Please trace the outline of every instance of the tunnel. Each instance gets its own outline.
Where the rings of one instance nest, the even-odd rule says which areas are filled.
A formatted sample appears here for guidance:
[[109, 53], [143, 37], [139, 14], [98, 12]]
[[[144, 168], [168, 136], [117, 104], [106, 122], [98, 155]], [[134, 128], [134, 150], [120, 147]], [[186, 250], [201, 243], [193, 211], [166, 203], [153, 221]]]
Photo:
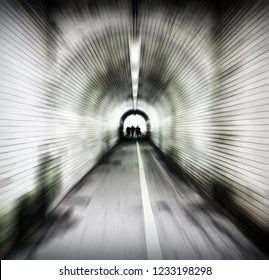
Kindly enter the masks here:
[[[269, 73], [268, 59], [269, 51], [269, 6], [267, 1], [231, 1], [139, 0], [127, 1], [85, 0], [79, 1], [65, 0], [0, 0], [0, 254], [2, 258], [28, 259], [31, 251], [31, 258], [42, 259], [72, 258], [99, 259], [255, 259], [268, 258], [269, 208]], [[147, 123], [146, 139], [136, 138], [124, 141], [123, 124], [128, 115], [141, 115]], [[24, 242], [37, 245], [25, 250]]]

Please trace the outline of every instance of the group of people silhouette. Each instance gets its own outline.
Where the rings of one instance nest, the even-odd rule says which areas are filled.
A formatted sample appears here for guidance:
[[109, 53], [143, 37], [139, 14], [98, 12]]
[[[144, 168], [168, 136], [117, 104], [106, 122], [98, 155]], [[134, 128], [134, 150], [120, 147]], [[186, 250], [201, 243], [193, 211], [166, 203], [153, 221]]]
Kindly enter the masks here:
[[134, 137], [135, 134], [137, 138], [140, 134], [141, 136], [141, 129], [138, 125], [135, 127], [132, 125], [131, 127], [127, 127], [126, 129], [126, 133], [128, 137]]

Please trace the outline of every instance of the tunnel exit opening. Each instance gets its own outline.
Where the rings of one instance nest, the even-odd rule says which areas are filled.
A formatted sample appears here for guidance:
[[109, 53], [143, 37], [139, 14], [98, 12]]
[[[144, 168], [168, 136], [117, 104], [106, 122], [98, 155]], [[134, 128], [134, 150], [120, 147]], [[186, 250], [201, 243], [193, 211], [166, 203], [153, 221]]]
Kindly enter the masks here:
[[142, 135], [146, 135], [145, 134], [147, 130], [146, 125], [146, 121], [142, 116], [138, 115], [131, 115], [127, 117], [124, 122], [123, 127], [124, 132], [126, 132], [128, 127], [139, 127]]
[[126, 134], [126, 128], [129, 127], [136, 127], [138, 126], [141, 130], [141, 137], [149, 139], [150, 137], [150, 123], [148, 115], [142, 111], [138, 110], [130, 110], [125, 113], [122, 116], [120, 120], [119, 129], [119, 134], [120, 140], [126, 139], [127, 135]]

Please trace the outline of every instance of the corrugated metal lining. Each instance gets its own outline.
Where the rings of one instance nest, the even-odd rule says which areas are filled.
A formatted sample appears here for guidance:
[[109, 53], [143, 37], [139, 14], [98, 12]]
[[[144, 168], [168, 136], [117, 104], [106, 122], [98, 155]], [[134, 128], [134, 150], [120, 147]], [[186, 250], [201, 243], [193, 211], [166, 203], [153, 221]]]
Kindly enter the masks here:
[[252, 5], [232, 5], [222, 14], [215, 15], [211, 9], [190, 4], [176, 9], [142, 8], [141, 19], [142, 49], [140, 97], [155, 105], [160, 119], [153, 128], [152, 139], [164, 152], [174, 159], [181, 168], [193, 178], [208, 195], [235, 205], [240, 208], [254, 221], [265, 228], [269, 229], [269, 181], [268, 114], [269, 110], [268, 81], [269, 76], [268, 59], [269, 50], [268, 37], [268, 21], [269, 17], [268, 4], [262, 1]]
[[214, 131], [214, 141], [207, 161], [212, 165], [210, 177], [217, 177], [232, 189], [234, 203], [238, 204], [248, 215], [268, 229], [269, 225], [269, 149], [268, 142], [269, 132], [268, 128], [269, 120], [269, 70], [268, 66], [269, 44], [269, 5], [263, 1], [257, 1], [255, 5], [247, 6], [241, 6], [231, 9], [222, 17], [216, 42], [218, 53], [216, 64], [218, 71], [218, 83], [212, 103], [213, 107], [212, 116]]
[[48, 144], [52, 135], [49, 131], [50, 123], [54, 128], [54, 111], [50, 104], [52, 101], [46, 98], [51, 89], [48, 84], [49, 76], [49, 62], [47, 58], [47, 40], [46, 35], [48, 26], [40, 14], [40, 21], [36, 20], [35, 15], [19, 6], [5, 2], [1, 3], [1, 15], [0, 38], [1, 72], [0, 76], [1, 90], [1, 101], [0, 105], [1, 115], [1, 131], [0, 135], [1, 139], [1, 172], [0, 176], [1, 192], [1, 211], [7, 212], [7, 208], [12, 209], [13, 205], [17, 198], [36, 187], [37, 176], [35, 176], [38, 166], [38, 162], [45, 152], [42, 147]]
[[[153, 140], [157, 146], [161, 144], [162, 150], [176, 161], [181, 168], [192, 177], [207, 194], [223, 202], [235, 205], [245, 212], [253, 221], [268, 229], [269, 225], [269, 175], [268, 116], [269, 108], [268, 81], [269, 77], [268, 58], [269, 51], [268, 36], [268, 21], [269, 17], [268, 4], [261, 2], [254, 5], [231, 6], [216, 22], [210, 10], [200, 10], [196, 7], [187, 6], [185, 10], [167, 13], [175, 20], [167, 21], [168, 16], [161, 17], [161, 13], [152, 10], [145, 14], [143, 25], [145, 35], [144, 40], [144, 65], [145, 69], [143, 78], [148, 82], [153, 76], [157, 83], [153, 82], [152, 91], [143, 97], [154, 103], [167, 104], [161, 118], [165, 121], [160, 122], [159, 131], [153, 132]], [[163, 40], [163, 45], [155, 43]], [[167, 124], [170, 115], [171, 125]], [[164, 62], [156, 65], [156, 61]], [[160, 88], [165, 84], [165, 89]], [[161, 133], [164, 129], [167, 133]]]
[[113, 28], [110, 21], [102, 22], [102, 17], [89, 15], [87, 9], [82, 15], [68, 9], [58, 10], [56, 14], [49, 15], [42, 2], [21, 5], [16, 1], [1, 1], [0, 9], [1, 13], [0, 25], [1, 71], [0, 77], [1, 89], [0, 101], [1, 119], [1, 146], [0, 150], [1, 160], [0, 186], [1, 198], [1, 213], [5, 214], [12, 210], [18, 199], [38, 187], [42, 176], [42, 167], [49, 157], [51, 171], [60, 182], [61, 188], [58, 194], [59, 198], [78, 182], [106, 151], [112, 147], [118, 139], [118, 122], [125, 109], [131, 104], [130, 93], [126, 88], [130, 83], [130, 72], [128, 46], [128, 36], [126, 20], [115, 18], [110, 20], [114, 21], [117, 28]]
[[[268, 20], [269, 16], [268, 5], [263, 2], [251, 6], [243, 5], [222, 10], [218, 13], [207, 6], [182, 1], [181, 5], [165, 4], [152, 5], [151, 1], [141, 1], [137, 13], [138, 31], [141, 37], [141, 49], [138, 98], [138, 109], [145, 110], [151, 119], [152, 141], [164, 152], [172, 158], [210, 196], [216, 196], [216, 188], [224, 188], [223, 195], [230, 195], [231, 202], [241, 208], [256, 222], [269, 229], [269, 174], [268, 121], [269, 115], [268, 74]], [[118, 124], [122, 114], [132, 108], [132, 89], [129, 47], [129, 38], [133, 31], [132, 7], [125, 1], [107, 5], [100, 1], [82, 1], [77, 3], [70, 1], [57, 1], [58, 5], [49, 8], [40, 1], [29, 4], [25, 1], [15, 1], [1, 0], [0, 37], [0, 121], [0, 190], [1, 216], [12, 210], [18, 198], [39, 186], [42, 175], [42, 167], [48, 163], [48, 168], [61, 186], [58, 198], [78, 182], [105, 152], [115, 144], [118, 138]]]

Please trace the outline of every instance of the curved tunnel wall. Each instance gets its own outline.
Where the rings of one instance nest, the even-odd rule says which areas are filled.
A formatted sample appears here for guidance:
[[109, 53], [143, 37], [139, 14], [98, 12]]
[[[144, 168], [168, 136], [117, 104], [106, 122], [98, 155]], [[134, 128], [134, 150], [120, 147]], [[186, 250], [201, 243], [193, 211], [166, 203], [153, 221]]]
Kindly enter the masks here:
[[[234, 208], [237, 212], [241, 211], [256, 224], [268, 230], [269, 223], [268, 152], [268, 86], [269, 70], [267, 65], [268, 47], [268, 5], [263, 1], [254, 3], [229, 5], [216, 10], [204, 9], [189, 5], [183, 9], [167, 12], [171, 21], [166, 21], [165, 12], [157, 9], [145, 10], [141, 15], [142, 43], [142, 79], [142, 88], [150, 81], [158, 86], [142, 92], [143, 97], [153, 104], [158, 112], [159, 121], [154, 130], [154, 120], [152, 128], [152, 140], [166, 154], [176, 162], [181, 168], [203, 192], [227, 208]], [[147, 43], [151, 41], [153, 46]]]
[[[268, 6], [264, 1], [251, 5], [233, 5], [217, 10], [192, 3], [179, 6], [150, 6], [147, 1], [140, 7], [138, 16], [140, 24], [141, 48], [138, 109], [147, 112], [151, 121], [151, 140], [163, 151], [211, 198], [225, 194], [229, 203], [244, 211], [257, 224], [269, 230], [269, 173], [268, 122], [269, 116], [268, 73]], [[1, 243], [12, 233], [17, 200], [36, 191], [43, 183], [56, 189], [52, 194], [57, 200], [78, 182], [108, 149], [118, 141], [118, 124], [121, 116], [127, 111], [132, 109], [130, 69], [128, 40], [130, 35], [132, 20], [129, 13], [130, 7], [123, 1], [118, 9], [101, 5], [99, 14], [90, 7], [73, 7], [70, 0], [66, 6], [52, 7], [45, 1], [15, 1], [1, 0], [0, 12], [1, 84], [0, 102], [1, 122], [1, 169], [0, 173], [1, 209]]]
[[[103, 101], [107, 100], [100, 95], [103, 91], [102, 84], [91, 83], [92, 77], [86, 73], [93, 73], [94, 62], [86, 50], [78, 52], [72, 41], [68, 42], [61, 27], [55, 26], [49, 8], [41, 2], [29, 3], [29, 1], [0, 1], [0, 11], [1, 15], [0, 24], [1, 72], [0, 76], [1, 90], [0, 98], [1, 122], [1, 154], [0, 189], [1, 247], [6, 244], [6, 239], [13, 235], [14, 227], [17, 223], [18, 205], [24, 196], [28, 199], [23, 202], [30, 209], [31, 200], [36, 200], [44, 184], [51, 190], [50, 200], [55, 203], [75, 185], [118, 140], [118, 127], [119, 115], [123, 114], [123, 109], [112, 110], [116, 107], [110, 102], [110, 107]], [[102, 72], [98, 78], [102, 80]], [[111, 88], [109, 94], [114, 94]], [[59, 26], [62, 19], [58, 19]], [[109, 69], [100, 69], [105, 72]], [[85, 94], [90, 91], [90, 95]]]

